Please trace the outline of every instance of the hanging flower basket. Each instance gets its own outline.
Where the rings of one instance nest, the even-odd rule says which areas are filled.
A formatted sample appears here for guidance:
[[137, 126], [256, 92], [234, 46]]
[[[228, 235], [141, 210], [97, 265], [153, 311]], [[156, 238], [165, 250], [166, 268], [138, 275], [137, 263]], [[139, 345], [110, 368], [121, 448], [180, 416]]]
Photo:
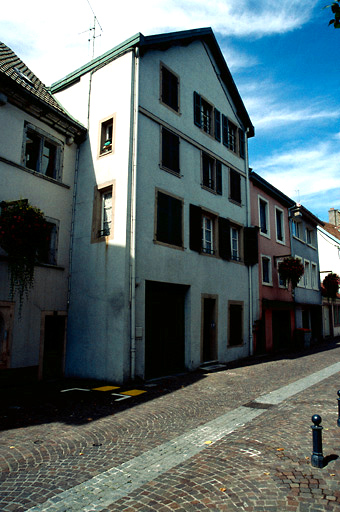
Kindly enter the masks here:
[[327, 297], [334, 299], [335, 299], [339, 288], [340, 282], [340, 278], [337, 274], [333, 273], [329, 273], [324, 279], [322, 284], [326, 292]]
[[283, 280], [287, 281], [287, 285], [290, 281], [292, 288], [295, 288], [300, 280], [304, 273], [304, 267], [300, 260], [292, 257], [288, 257], [281, 261], [278, 266], [278, 270], [280, 275]]
[[6, 251], [8, 256], [8, 269], [10, 277], [10, 294], [12, 301], [16, 293], [19, 295], [19, 314], [21, 314], [22, 305], [24, 296], [27, 296], [34, 283], [34, 268], [37, 253], [45, 247], [49, 240], [50, 235], [48, 226], [41, 210], [30, 205], [27, 200], [20, 200], [12, 202], [1, 202], [0, 225], [0, 247]]

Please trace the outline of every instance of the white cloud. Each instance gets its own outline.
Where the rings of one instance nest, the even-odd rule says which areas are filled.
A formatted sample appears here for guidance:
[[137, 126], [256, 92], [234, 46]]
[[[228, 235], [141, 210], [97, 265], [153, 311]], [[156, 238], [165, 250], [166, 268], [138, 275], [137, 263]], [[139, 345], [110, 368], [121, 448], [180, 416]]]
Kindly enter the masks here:
[[338, 189], [340, 193], [340, 175], [339, 171], [340, 149], [330, 140], [319, 144], [289, 151], [285, 151], [281, 153], [275, 152], [264, 159], [261, 159], [252, 163], [254, 170], [281, 191], [293, 199], [297, 199], [297, 191], [299, 191], [299, 196], [304, 197], [313, 194], [318, 194], [330, 189]]
[[[279, 4], [270, 0], [211, 0], [169, 0], [165, 1], [153, 0], [130, 0], [130, 2], [111, 2], [107, 0], [91, 0], [91, 4], [103, 31], [95, 41], [97, 56], [139, 31], [147, 35], [160, 32], [212, 26], [215, 32], [223, 36], [258, 37], [271, 34], [282, 33], [301, 27], [309, 18], [318, 0], [310, 0], [308, 10], [300, 0], [281, 0]], [[93, 14], [87, 0], [60, 0], [51, 9], [47, 8], [45, 0], [35, 0], [34, 6], [25, 0], [16, 0], [14, 9], [11, 3], [5, 2], [1, 10], [0, 30], [3, 42], [9, 45], [44, 82], [48, 83], [61, 77], [66, 73], [80, 66], [92, 56], [87, 39], [94, 33], [86, 32], [93, 24]], [[238, 57], [236, 65], [242, 65]], [[98, 24], [96, 35], [100, 34]]]

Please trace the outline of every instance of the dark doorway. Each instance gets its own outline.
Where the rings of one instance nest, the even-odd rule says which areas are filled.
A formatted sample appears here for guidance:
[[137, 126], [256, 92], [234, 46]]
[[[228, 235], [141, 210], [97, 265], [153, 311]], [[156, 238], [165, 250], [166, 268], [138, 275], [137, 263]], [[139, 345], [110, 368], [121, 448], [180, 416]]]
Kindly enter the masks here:
[[155, 282], [146, 282], [145, 323], [145, 330], [146, 334], [145, 343], [145, 377], [148, 379], [177, 373], [184, 370], [185, 366], [185, 297], [188, 287], [179, 285]]
[[203, 310], [202, 314], [203, 322], [203, 355], [202, 353], [203, 361], [201, 362], [207, 362], [211, 361], [216, 360], [217, 355], [216, 344], [216, 298], [208, 298], [204, 297], [202, 306]]
[[275, 351], [288, 350], [291, 346], [291, 327], [290, 310], [272, 310], [272, 322], [273, 344], [273, 350]]
[[62, 378], [64, 367], [64, 352], [65, 338], [66, 316], [48, 315], [46, 317], [45, 315], [43, 357], [43, 366], [42, 375], [44, 379]]

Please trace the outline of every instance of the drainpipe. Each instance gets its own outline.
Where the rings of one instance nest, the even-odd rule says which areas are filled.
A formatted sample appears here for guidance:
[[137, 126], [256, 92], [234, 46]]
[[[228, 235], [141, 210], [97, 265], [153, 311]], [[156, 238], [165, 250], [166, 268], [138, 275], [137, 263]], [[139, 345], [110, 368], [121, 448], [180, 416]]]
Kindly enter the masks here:
[[[249, 355], [252, 356], [254, 352], [253, 343], [253, 298], [252, 275], [252, 267], [250, 264], [248, 267], [248, 287], [249, 309]], [[250, 227], [251, 225], [251, 212], [250, 189], [249, 170], [248, 147], [248, 136], [249, 128], [246, 129], [245, 152], [245, 161], [246, 183], [246, 189], [247, 199], [246, 203], [247, 213], [247, 226]]]
[[80, 144], [77, 145], [75, 166], [74, 181], [73, 192], [71, 222], [70, 238], [69, 257], [69, 266], [68, 281], [67, 304], [67, 308], [68, 310], [70, 305], [71, 283], [72, 270], [73, 258], [73, 254], [74, 232], [75, 216], [76, 206], [76, 200], [78, 180], [79, 162]]
[[129, 141], [132, 145], [131, 172], [131, 188], [130, 221], [130, 376], [133, 381], [135, 377], [136, 355], [136, 339], [135, 335], [136, 329], [136, 181], [137, 159], [138, 114], [139, 96], [138, 80], [139, 82], [139, 49], [137, 46], [133, 55], [132, 76], [131, 85], [132, 83], [131, 100], [133, 125], [132, 132], [132, 141]]

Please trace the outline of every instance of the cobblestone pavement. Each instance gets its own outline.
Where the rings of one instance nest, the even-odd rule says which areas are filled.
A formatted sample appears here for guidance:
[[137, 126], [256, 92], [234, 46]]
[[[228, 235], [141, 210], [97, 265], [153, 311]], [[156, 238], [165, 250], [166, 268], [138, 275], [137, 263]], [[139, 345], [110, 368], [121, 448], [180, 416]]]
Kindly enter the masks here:
[[[23, 389], [19, 387], [7, 393], [0, 420], [3, 429], [0, 435], [0, 510], [4, 512], [15, 511], [101, 511], [176, 511], [185, 512], [202, 510], [229, 511], [307, 511], [340, 510], [340, 429], [337, 425], [338, 411], [337, 392], [340, 387], [340, 343], [331, 342], [309, 352], [243, 361], [211, 373], [198, 372], [135, 386], [146, 393], [121, 401], [109, 391], [75, 391], [60, 393], [66, 383]], [[310, 461], [312, 450], [311, 417], [314, 413], [322, 415], [324, 465], [322, 469], [312, 467]], [[92, 389], [95, 383], [83, 383], [71, 386]]]

